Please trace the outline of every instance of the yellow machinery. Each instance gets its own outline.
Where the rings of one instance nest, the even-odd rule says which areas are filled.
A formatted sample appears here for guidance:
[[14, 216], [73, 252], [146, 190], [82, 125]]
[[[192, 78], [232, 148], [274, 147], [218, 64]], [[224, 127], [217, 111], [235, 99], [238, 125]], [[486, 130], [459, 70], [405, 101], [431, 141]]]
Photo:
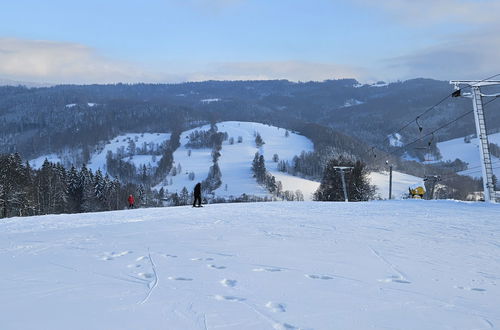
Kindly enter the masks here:
[[416, 185], [409, 187], [409, 196], [412, 198], [422, 199], [425, 193], [425, 188], [420, 185]]

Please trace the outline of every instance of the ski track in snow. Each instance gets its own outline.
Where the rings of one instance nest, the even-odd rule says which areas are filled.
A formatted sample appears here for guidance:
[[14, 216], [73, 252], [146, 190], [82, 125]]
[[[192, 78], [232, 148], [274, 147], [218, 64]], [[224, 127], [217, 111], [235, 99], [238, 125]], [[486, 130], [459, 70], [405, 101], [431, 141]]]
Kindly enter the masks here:
[[[143, 304], [147, 302], [151, 295], [153, 291], [158, 285], [159, 280], [156, 268], [156, 266], [151, 256], [151, 254], [148, 248], [148, 258], [152, 267], [154, 275], [154, 279], [145, 298], [139, 303], [142, 304]], [[148, 278], [150, 277], [145, 277]]]

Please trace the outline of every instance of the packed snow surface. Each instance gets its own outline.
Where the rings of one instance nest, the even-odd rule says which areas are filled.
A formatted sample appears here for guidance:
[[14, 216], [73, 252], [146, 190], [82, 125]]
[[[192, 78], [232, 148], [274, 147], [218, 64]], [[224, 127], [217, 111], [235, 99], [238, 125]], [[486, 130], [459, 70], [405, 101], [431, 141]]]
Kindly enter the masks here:
[[135, 329], [473, 329], [491, 329], [500, 326], [500, 205], [446, 201], [407, 200], [357, 203], [282, 202], [251, 204], [229, 204], [209, 205], [202, 208], [181, 207], [5, 219], [0, 220], [0, 260], [3, 270], [0, 276], [1, 329], [23, 329]]

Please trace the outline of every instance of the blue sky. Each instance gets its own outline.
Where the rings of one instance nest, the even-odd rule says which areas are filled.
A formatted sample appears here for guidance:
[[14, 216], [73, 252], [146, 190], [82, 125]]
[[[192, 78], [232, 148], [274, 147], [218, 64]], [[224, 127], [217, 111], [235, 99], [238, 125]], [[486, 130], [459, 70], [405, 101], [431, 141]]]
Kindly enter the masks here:
[[363, 81], [408, 79], [416, 77], [477, 79], [500, 72], [500, 25], [497, 15], [500, 10], [500, 0], [423, 0], [419, 1], [397, 0], [225, 0], [107, 0], [61, 1], [17, 0], [0, 3], [0, 79], [56, 83], [154, 82], [172, 82], [214, 79], [260, 79], [319, 80], [349, 77]]

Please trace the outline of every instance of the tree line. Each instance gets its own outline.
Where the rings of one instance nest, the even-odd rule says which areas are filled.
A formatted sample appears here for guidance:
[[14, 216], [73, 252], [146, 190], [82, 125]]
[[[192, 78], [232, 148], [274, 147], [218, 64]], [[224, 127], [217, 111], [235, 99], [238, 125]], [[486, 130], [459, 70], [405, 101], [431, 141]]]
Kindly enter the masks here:
[[0, 155], [0, 217], [23, 216], [66, 213], [94, 212], [124, 209], [127, 205], [127, 196], [132, 193], [136, 198], [136, 204], [143, 206], [157, 206], [161, 204], [161, 197], [158, 192], [153, 191], [146, 186], [129, 183], [124, 184], [103, 174], [99, 170], [94, 173], [85, 166], [78, 170], [74, 167], [67, 170], [60, 164], [55, 164], [45, 161], [40, 169], [34, 169], [27, 162], [23, 163], [19, 154]]

